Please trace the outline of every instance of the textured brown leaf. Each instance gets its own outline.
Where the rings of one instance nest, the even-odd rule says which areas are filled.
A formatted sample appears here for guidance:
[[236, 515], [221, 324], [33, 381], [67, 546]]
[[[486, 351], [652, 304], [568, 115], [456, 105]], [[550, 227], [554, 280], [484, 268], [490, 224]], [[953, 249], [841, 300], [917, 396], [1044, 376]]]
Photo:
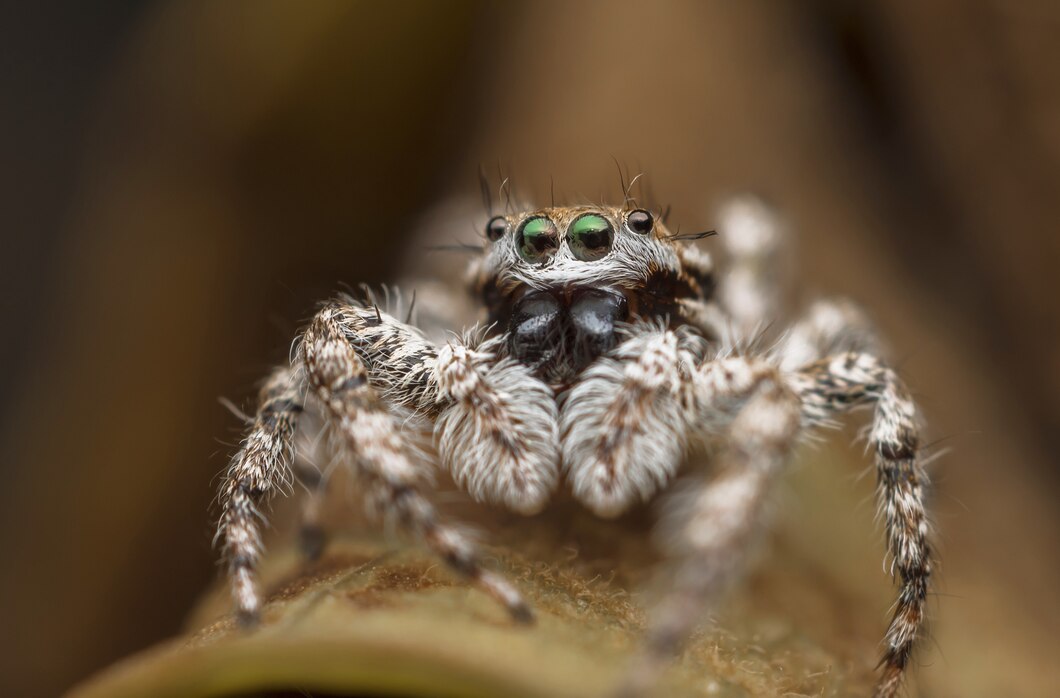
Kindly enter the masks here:
[[[500, 608], [421, 550], [379, 537], [336, 539], [319, 562], [303, 563], [292, 545], [272, 553], [263, 574], [269, 597], [261, 627], [249, 632], [238, 629], [229, 616], [226, 590], [216, 588], [192, 615], [193, 632], [118, 663], [73, 691], [77, 698], [140, 696], [227, 696], [295, 692], [343, 695], [571, 697], [601, 695], [614, 684], [640, 635], [649, 594], [629, 593], [644, 587], [653, 556], [647, 543], [650, 511], [616, 522], [600, 522], [570, 503], [561, 503], [533, 519], [478, 513], [477, 527], [488, 531], [490, 564], [512, 576], [533, 602], [539, 618], [534, 627], [515, 626]], [[855, 499], [871, 489], [870, 481], [853, 487], [840, 464], [817, 452], [812, 467], [801, 468], [781, 497], [780, 514], [751, 574], [676, 664], [661, 694], [676, 696], [836, 696], [865, 693], [871, 684], [875, 648], [888, 598], [887, 582], [879, 573], [879, 546], [871, 526], [871, 507], [858, 507]], [[875, 575], [866, 595], [850, 588]], [[843, 509], [843, 528], [830, 518]]]

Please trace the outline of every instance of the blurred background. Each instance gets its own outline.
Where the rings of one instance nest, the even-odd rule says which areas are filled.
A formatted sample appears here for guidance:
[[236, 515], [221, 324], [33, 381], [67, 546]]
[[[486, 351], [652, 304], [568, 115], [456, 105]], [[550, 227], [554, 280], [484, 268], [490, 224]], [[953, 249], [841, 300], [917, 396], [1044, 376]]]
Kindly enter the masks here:
[[[285, 357], [293, 333], [319, 301], [346, 283], [393, 281], [403, 259], [428, 269], [434, 259], [411, 241], [418, 220], [441, 201], [476, 193], [479, 166], [512, 174], [521, 197], [546, 202], [550, 192], [596, 200], [620, 196], [612, 155], [644, 178], [685, 229], [712, 227], [712, 208], [725, 193], [753, 190], [770, 197], [792, 222], [804, 293], [846, 294], [864, 303], [884, 331], [938, 438], [952, 450], [934, 465], [943, 570], [933, 645], [917, 674], [921, 696], [1049, 695], [1060, 689], [1058, 461], [1060, 442], [1060, 5], [1042, 0], [748, 3], [663, 2], [188, 2], [19, 3], [0, 9], [2, 100], [0, 115], [0, 294], [3, 372], [0, 376], [0, 694], [52, 696], [116, 658], [178, 632], [190, 606], [216, 576], [208, 508], [239, 425], [216, 398], [245, 402], [264, 370]], [[469, 221], [431, 232], [443, 244], [470, 234]], [[878, 536], [866, 542], [873, 555], [883, 550]]]

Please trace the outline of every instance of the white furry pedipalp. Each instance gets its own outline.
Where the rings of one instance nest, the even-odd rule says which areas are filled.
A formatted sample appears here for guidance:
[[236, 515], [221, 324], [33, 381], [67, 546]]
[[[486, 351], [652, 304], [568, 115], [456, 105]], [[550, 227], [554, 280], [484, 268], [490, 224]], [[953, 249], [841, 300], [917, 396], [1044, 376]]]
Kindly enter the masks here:
[[565, 469], [575, 497], [598, 515], [605, 517], [617, 516], [639, 501], [645, 501], [672, 479], [684, 453], [687, 429], [686, 409], [679, 395], [686, 375], [691, 371], [692, 355], [679, 342], [676, 333], [646, 327], [622, 344], [608, 357], [593, 364], [565, 399], [561, 419], [561, 429]]
[[477, 501], [499, 504], [523, 514], [534, 514], [545, 506], [558, 483], [559, 455], [556, 407], [552, 391], [523, 365], [507, 359], [482, 369], [477, 365], [476, 354], [463, 346], [450, 344], [440, 349], [436, 369], [441, 392], [454, 400], [436, 421], [435, 433], [441, 458], [456, 482]]

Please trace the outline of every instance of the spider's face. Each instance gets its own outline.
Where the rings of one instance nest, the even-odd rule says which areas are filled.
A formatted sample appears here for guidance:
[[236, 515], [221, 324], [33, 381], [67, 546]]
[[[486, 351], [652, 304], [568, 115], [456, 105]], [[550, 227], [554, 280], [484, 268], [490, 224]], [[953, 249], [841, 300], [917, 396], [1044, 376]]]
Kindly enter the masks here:
[[552, 383], [563, 383], [577, 375], [591, 360], [616, 344], [616, 326], [635, 318], [665, 317], [672, 314], [677, 298], [700, 292], [681, 266], [681, 251], [661, 222], [651, 212], [641, 209], [578, 206], [549, 208], [492, 218], [486, 226], [487, 245], [484, 258], [477, 262], [476, 286], [498, 331], [508, 330], [510, 355], [537, 368]]

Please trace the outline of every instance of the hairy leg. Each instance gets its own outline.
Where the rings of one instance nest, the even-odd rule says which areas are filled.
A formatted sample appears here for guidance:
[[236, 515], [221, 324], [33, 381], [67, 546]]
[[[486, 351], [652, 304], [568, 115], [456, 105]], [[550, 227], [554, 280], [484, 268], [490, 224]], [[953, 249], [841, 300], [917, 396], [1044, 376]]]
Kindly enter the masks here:
[[259, 405], [253, 426], [229, 466], [220, 490], [221, 513], [216, 539], [221, 541], [239, 619], [247, 625], [257, 620], [261, 602], [256, 585], [255, 573], [262, 550], [260, 526], [262, 516], [258, 508], [278, 490], [290, 486], [292, 477], [290, 467], [293, 440], [298, 416], [302, 409], [303, 390], [297, 373], [287, 367], [275, 371], [266, 382], [259, 396]]
[[823, 299], [813, 302], [782, 339], [777, 349], [777, 356], [782, 370], [793, 371], [800, 369], [811, 363], [840, 352], [863, 352], [877, 354], [881, 351], [880, 341], [872, 324], [859, 307], [849, 300], [841, 299]]
[[775, 212], [761, 200], [749, 195], [730, 200], [719, 210], [719, 240], [728, 252], [728, 270], [719, 282], [718, 297], [738, 336], [746, 343], [780, 317], [783, 291], [781, 253], [784, 243], [784, 229]]
[[676, 248], [683, 272], [691, 277], [699, 288], [699, 296], [676, 299], [675, 316], [676, 324], [686, 324], [694, 328], [708, 341], [725, 346], [735, 346], [739, 344], [738, 329], [718, 298], [717, 280], [712, 257], [695, 246], [688, 244], [680, 244]]
[[322, 509], [327, 493], [327, 479], [322, 472], [308, 463], [300, 463], [296, 460], [293, 469], [295, 477], [307, 490], [302, 500], [299, 530], [299, 547], [307, 560], [316, 560], [321, 556], [327, 543], [327, 533], [321, 520]]
[[688, 421], [692, 400], [688, 390], [689, 378], [694, 369], [698, 347], [696, 338], [689, 334], [648, 325], [630, 327], [628, 338], [606, 356], [599, 359], [584, 372], [578, 384], [565, 396], [561, 414], [561, 437], [564, 463], [575, 497], [600, 516], [617, 516], [637, 502], [646, 500], [673, 478], [684, 454]]
[[930, 528], [924, 501], [928, 479], [918, 458], [919, 432], [916, 407], [903, 384], [892, 370], [871, 354], [849, 352], [830, 357], [806, 367], [796, 378], [803, 404], [804, 422], [811, 424], [825, 421], [858, 405], [875, 404], [875, 411], [869, 438], [874, 449], [877, 469], [879, 506], [884, 519], [892, 575], [899, 587], [894, 613], [886, 635], [886, 648], [881, 662], [882, 674], [876, 689], [876, 698], [891, 698], [899, 692], [904, 672], [925, 619], [925, 602], [932, 570], [932, 553], [929, 540]]
[[799, 398], [785, 384], [775, 368], [765, 361], [730, 357], [704, 363], [694, 377], [696, 402], [702, 425], [709, 431], [723, 430], [725, 440], [717, 462], [718, 474], [714, 479], [670, 499], [668, 509], [658, 527], [660, 544], [675, 562], [671, 588], [650, 617], [646, 644], [619, 691], [622, 696], [639, 696], [654, 686], [661, 672], [708, 609], [712, 607], [742, 569], [746, 553], [761, 524], [763, 509], [771, 485], [788, 460], [799, 426]]
[[[379, 384], [396, 403], [410, 409], [422, 408], [444, 398], [438, 389], [431, 346], [414, 331], [371, 308], [335, 303], [318, 312], [301, 341], [300, 352], [310, 387], [323, 404], [343, 445], [347, 448], [366, 487], [371, 509], [421, 540], [453, 569], [466, 577], [503, 604], [517, 621], [532, 620], [530, 608], [510, 583], [481, 566], [476, 548], [466, 535], [441, 519], [433, 504], [422, 493], [426, 474], [409, 456], [403, 442], [400, 420], [383, 402], [373, 383]], [[373, 362], [372, 384], [365, 359]]]
[[409, 411], [414, 419], [425, 416], [434, 421], [434, 431], [441, 459], [454, 478], [476, 501], [499, 504], [524, 514], [541, 510], [554, 490], [558, 477], [559, 453], [554, 395], [549, 387], [533, 375], [527, 367], [499, 357], [504, 354], [501, 340], [482, 340], [482, 332], [472, 331], [462, 338], [451, 337], [440, 348], [430, 342], [416, 329], [374, 308], [347, 301], [340, 301], [344, 335], [366, 366], [371, 367], [371, 381], [385, 403]]

